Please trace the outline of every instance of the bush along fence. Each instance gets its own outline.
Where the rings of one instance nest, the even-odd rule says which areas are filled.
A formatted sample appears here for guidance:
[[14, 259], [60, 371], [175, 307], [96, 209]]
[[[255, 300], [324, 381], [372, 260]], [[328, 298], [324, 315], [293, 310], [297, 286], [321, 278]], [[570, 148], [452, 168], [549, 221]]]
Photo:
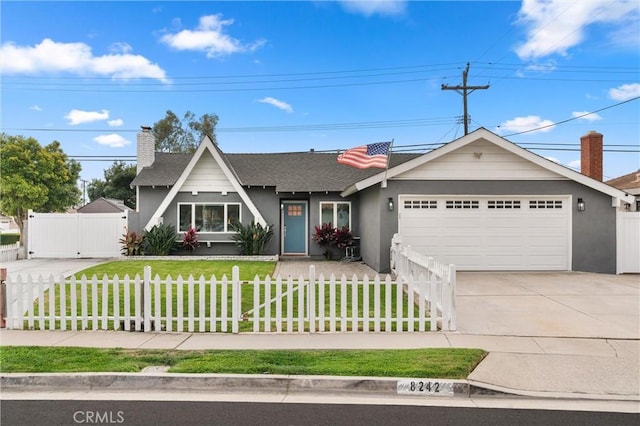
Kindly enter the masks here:
[[429, 301], [430, 309], [435, 312], [434, 317], [438, 317], [441, 322], [439, 325], [443, 331], [456, 331], [456, 308], [455, 304], [456, 282], [456, 270], [455, 265], [446, 265], [437, 261], [433, 258], [417, 252], [410, 245], [404, 246], [400, 234], [394, 234], [390, 251], [391, 271], [401, 280], [412, 283], [410, 287], [416, 290], [416, 298]]
[[357, 278], [316, 276], [314, 267], [310, 266], [309, 279], [300, 278], [265, 277], [243, 282], [239, 278], [239, 268], [235, 266], [230, 278], [180, 277], [152, 278], [151, 268], [146, 266], [143, 276], [103, 278], [94, 277], [69, 278], [18, 278], [6, 282], [7, 307], [6, 326], [10, 329], [70, 330], [92, 330], [220, 332], [238, 333], [243, 332], [406, 332], [437, 330], [437, 324], [451, 324], [447, 318], [439, 317], [437, 306], [420, 295], [442, 293], [434, 287], [439, 280], [429, 282], [400, 277], [394, 282], [391, 277]]

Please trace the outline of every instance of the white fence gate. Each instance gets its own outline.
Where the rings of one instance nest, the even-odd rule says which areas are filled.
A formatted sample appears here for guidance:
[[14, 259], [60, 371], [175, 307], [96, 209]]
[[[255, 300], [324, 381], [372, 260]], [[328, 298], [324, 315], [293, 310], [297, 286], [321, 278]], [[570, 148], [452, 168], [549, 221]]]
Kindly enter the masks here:
[[640, 212], [618, 212], [617, 222], [618, 224], [617, 231], [617, 273], [640, 273]]
[[415, 297], [422, 303], [426, 301], [433, 316], [440, 323], [442, 331], [456, 331], [456, 307], [455, 303], [456, 283], [456, 269], [454, 265], [446, 265], [430, 257], [412, 250], [411, 246], [402, 244], [402, 237], [398, 234], [394, 234], [390, 251], [390, 259], [391, 269], [397, 277], [398, 281], [407, 281], [410, 296], [413, 297], [411, 293], [415, 293]]
[[28, 218], [27, 249], [28, 258], [89, 258], [116, 257], [120, 256], [120, 245], [118, 241], [127, 231], [128, 219], [127, 212], [117, 213], [77, 213], [73, 214], [57, 213], [37, 213], [29, 211]]

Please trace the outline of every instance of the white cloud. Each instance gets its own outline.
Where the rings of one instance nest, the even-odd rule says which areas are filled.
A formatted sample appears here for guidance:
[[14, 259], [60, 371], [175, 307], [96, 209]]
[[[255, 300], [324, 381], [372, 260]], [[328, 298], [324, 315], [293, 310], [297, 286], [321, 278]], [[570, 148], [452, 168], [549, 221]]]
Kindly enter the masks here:
[[581, 168], [581, 161], [580, 159], [576, 159], [576, 160], [571, 161], [566, 165], [569, 167], [576, 170], [580, 170]]
[[522, 59], [528, 60], [558, 54], [565, 56], [570, 48], [579, 44], [585, 39], [587, 28], [591, 25], [597, 23], [609, 24], [615, 27], [612, 31], [619, 31], [618, 28], [625, 28], [629, 25], [637, 25], [639, 18], [637, 0], [619, 0], [615, 1], [605, 0], [572, 1], [562, 0], [523, 0], [519, 13], [517, 23], [525, 27], [527, 31], [527, 40], [515, 49], [517, 55]]
[[572, 112], [572, 116], [575, 118], [582, 119], [580, 120], [595, 121], [600, 120], [603, 118], [596, 113], [590, 113], [587, 111], [578, 111], [576, 112]]
[[293, 112], [293, 109], [291, 105], [285, 102], [272, 97], [266, 97], [264, 98], [259, 100], [258, 102], [265, 103], [269, 104], [278, 108], [284, 111], [291, 113]]
[[109, 118], [109, 111], [105, 109], [98, 111], [85, 111], [74, 109], [67, 114], [64, 118], [68, 120], [68, 124], [72, 125], [76, 125], [80, 124], [106, 120]]
[[625, 84], [615, 88], [609, 89], [609, 97], [614, 100], [619, 101], [624, 101], [640, 96], [640, 83], [634, 83], [632, 84]]
[[[518, 132], [533, 131], [530, 133], [545, 132], [550, 131], [553, 127], [553, 122], [549, 120], [543, 120], [540, 116], [530, 115], [531, 116], [519, 117], [505, 121], [498, 127], [497, 131], [501, 133], [508, 132]], [[536, 128], [538, 130], [531, 131]]]
[[109, 50], [114, 53], [121, 53], [125, 54], [129, 53], [134, 49], [128, 43], [124, 42], [116, 42], [109, 46]]
[[68, 73], [80, 75], [95, 75], [129, 79], [138, 78], [150, 78], [157, 79], [166, 83], [169, 81], [164, 70], [144, 57], [126, 52], [127, 48], [125, 43], [117, 43], [120, 53], [113, 53], [101, 56], [94, 56], [90, 46], [82, 42], [70, 43], [56, 42], [48, 38], [33, 46], [18, 46], [10, 42], [0, 45], [0, 55], [3, 59], [0, 63], [0, 72], [8, 74]]
[[126, 140], [121, 136], [117, 134], [110, 134], [108, 135], [101, 135], [94, 138], [94, 139], [98, 144], [108, 146], [114, 148], [120, 148], [130, 144], [130, 141]]
[[232, 25], [234, 21], [233, 19], [223, 19], [221, 14], [209, 15], [200, 17], [199, 24], [194, 30], [190, 30], [186, 29], [173, 34], [165, 34], [160, 41], [177, 50], [188, 50], [205, 52], [208, 58], [218, 57], [231, 54], [256, 50], [266, 43], [263, 39], [249, 44], [245, 44], [225, 33], [225, 27]]
[[116, 127], [122, 126], [124, 123], [122, 119], [115, 119], [107, 121], [107, 123], [109, 126]]
[[42, 108], [38, 105], [34, 105], [29, 108], [30, 109], [36, 111], [42, 111]]
[[383, 16], [393, 16], [402, 15], [406, 10], [406, 0], [341, 0], [342, 7], [348, 12], [362, 14], [368, 17], [377, 14]]

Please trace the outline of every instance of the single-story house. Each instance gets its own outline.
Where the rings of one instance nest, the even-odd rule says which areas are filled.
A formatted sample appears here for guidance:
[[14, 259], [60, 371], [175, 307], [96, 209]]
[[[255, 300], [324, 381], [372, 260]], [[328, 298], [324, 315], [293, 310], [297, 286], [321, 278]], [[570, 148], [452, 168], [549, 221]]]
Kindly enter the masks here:
[[131, 211], [132, 209], [124, 204], [123, 200], [112, 199], [110, 198], [100, 197], [83, 206], [78, 208], [77, 211], [79, 213], [120, 213], [126, 211]]
[[568, 270], [616, 273], [616, 223], [618, 211], [634, 201], [634, 197], [602, 182], [602, 134], [592, 132], [582, 137], [583, 151], [588, 150], [582, 174], [537, 155], [483, 128], [425, 154], [391, 154], [388, 169], [360, 169], [337, 163], [337, 154], [314, 152], [251, 154], [226, 154], [206, 136], [193, 154], [154, 153], [154, 140], [148, 127], [138, 134], [138, 173], [131, 185], [137, 189], [137, 207], [141, 227], [148, 229], [159, 223], [173, 224], [181, 234], [192, 226], [197, 228], [202, 246], [196, 251], [205, 254], [236, 254], [237, 250], [231, 239], [230, 220], [274, 225], [274, 237], [266, 252], [283, 256], [320, 257], [324, 250], [311, 240], [315, 225], [330, 222], [335, 226], [348, 226], [360, 240], [360, 253], [364, 262], [381, 273], [389, 270], [389, 250], [393, 235], [398, 232], [413, 249], [447, 263], [454, 263], [459, 270]]
[[625, 175], [606, 181], [607, 184], [623, 191], [630, 194], [635, 196], [636, 200], [635, 205], [631, 206], [633, 211], [640, 211], [640, 170], [629, 173]]

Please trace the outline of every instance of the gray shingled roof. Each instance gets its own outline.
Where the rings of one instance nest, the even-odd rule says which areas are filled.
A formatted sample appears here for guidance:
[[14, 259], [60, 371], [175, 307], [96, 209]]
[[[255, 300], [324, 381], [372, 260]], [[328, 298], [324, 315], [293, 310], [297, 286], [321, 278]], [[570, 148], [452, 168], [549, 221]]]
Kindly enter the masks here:
[[[306, 152], [302, 153], [229, 154], [224, 154], [227, 162], [232, 168], [243, 186], [263, 186], [274, 187], [277, 192], [309, 192], [342, 191], [354, 183], [383, 171], [377, 168], [359, 169], [337, 163], [337, 154], [331, 153]], [[131, 184], [135, 186], [162, 186], [174, 184], [188, 163], [192, 154], [176, 154], [156, 153], [156, 159], [152, 166], [142, 170]], [[391, 166], [395, 166], [418, 156], [420, 154], [391, 154]]]
[[139, 174], [134, 179], [131, 183], [131, 186], [172, 186], [180, 176], [182, 172], [186, 167], [193, 154], [178, 154], [155, 152], [155, 160], [152, 166], [143, 168]]

